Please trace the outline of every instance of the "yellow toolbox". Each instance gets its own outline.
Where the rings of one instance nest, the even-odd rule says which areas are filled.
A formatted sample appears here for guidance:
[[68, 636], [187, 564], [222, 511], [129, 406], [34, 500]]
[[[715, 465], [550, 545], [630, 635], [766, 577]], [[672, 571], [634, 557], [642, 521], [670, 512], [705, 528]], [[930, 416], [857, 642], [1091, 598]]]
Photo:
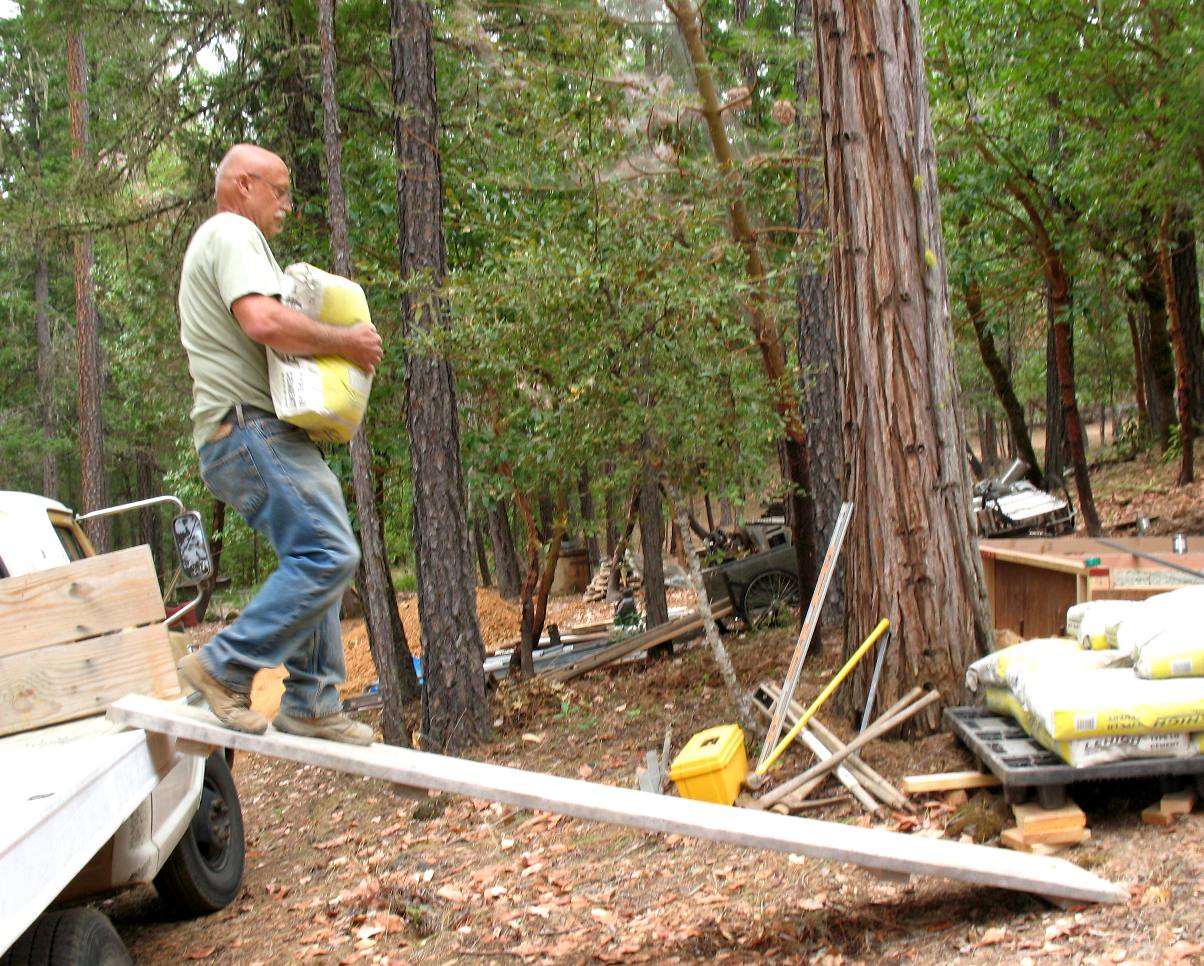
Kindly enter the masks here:
[[699, 732], [692, 737], [673, 761], [669, 773], [681, 797], [727, 805], [733, 804], [748, 770], [743, 732], [736, 724], [718, 726]]

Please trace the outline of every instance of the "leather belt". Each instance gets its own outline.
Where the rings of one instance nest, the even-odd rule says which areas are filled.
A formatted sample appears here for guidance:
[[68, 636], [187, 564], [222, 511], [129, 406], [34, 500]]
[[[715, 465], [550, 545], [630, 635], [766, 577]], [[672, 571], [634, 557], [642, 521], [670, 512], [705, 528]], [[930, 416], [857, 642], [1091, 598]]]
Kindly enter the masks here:
[[217, 429], [206, 442], [218, 441], [229, 435], [236, 425], [242, 427], [249, 423], [265, 419], [276, 419], [276, 414], [251, 405], [237, 402], [223, 417]]

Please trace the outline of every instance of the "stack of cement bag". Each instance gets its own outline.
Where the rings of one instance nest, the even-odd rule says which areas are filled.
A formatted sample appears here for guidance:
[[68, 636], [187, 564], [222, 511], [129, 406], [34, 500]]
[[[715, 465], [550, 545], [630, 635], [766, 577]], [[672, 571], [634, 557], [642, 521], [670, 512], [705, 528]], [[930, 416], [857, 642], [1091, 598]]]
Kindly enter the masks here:
[[1031, 737], [1075, 767], [1135, 758], [1185, 757], [1204, 753], [1204, 586], [1191, 586], [1139, 602], [1099, 601], [1076, 605], [1067, 614], [1068, 637], [1034, 639], [1003, 649], [973, 663], [967, 670], [966, 683], [994, 711], [1014, 717]]

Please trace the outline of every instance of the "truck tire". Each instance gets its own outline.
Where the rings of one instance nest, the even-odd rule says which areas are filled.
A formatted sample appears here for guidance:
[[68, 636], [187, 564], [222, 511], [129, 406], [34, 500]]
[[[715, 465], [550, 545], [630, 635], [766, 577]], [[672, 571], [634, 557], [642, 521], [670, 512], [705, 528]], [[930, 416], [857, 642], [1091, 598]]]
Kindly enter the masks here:
[[95, 909], [83, 907], [45, 912], [35, 922], [0, 959], [0, 966], [132, 966], [132, 961], [122, 941], [107, 918]]
[[222, 753], [218, 750], [206, 759], [200, 805], [188, 829], [153, 881], [162, 901], [183, 917], [193, 917], [213, 913], [227, 906], [240, 892], [245, 860], [244, 829], [238, 795], [232, 775]]

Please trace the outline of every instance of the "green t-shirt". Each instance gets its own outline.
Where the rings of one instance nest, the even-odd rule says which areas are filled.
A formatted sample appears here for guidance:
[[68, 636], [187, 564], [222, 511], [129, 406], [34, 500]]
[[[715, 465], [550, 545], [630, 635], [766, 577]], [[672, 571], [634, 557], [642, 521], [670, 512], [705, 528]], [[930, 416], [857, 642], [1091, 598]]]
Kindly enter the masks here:
[[235, 403], [246, 403], [268, 411], [274, 411], [268, 380], [266, 347], [248, 338], [229, 307], [242, 296], [253, 294], [280, 297], [284, 278], [261, 230], [245, 216], [222, 211], [202, 224], [191, 240], [184, 256], [178, 300], [182, 343], [187, 353], [193, 382], [193, 438], [198, 448], [215, 432], [222, 418]]

